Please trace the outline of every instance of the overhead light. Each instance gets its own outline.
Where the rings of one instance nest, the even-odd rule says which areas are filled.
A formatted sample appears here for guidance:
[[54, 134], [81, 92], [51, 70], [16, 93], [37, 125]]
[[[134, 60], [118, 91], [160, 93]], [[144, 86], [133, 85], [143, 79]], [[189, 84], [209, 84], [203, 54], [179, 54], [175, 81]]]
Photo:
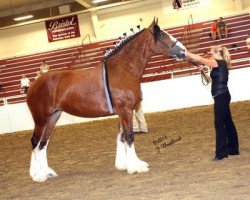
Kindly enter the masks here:
[[93, 4], [104, 2], [109, 0], [93, 0], [92, 3], [95, 3]]
[[32, 18], [35, 16], [32, 15], [24, 15], [26, 16], [22, 16], [14, 18], [13, 19], [13, 20], [18, 21], [20, 21]]

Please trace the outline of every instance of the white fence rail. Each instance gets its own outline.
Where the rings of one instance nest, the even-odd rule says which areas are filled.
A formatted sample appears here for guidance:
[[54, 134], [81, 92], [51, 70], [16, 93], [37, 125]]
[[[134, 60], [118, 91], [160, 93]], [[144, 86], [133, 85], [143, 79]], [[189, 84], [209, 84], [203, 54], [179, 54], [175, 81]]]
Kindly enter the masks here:
[[[213, 100], [210, 93], [210, 86], [204, 86], [201, 82], [200, 75], [193, 75], [195, 76], [190, 76], [146, 83], [142, 83], [143, 99], [142, 103], [144, 112], [154, 112], [174, 109], [213, 104]], [[34, 127], [33, 121], [26, 102], [22, 102], [24, 103], [8, 104], [0, 107], [0, 134], [33, 129]], [[238, 69], [230, 71], [229, 82], [229, 87], [233, 102], [246, 100], [250, 100], [250, 67]], [[88, 121], [97, 119], [90, 119], [75, 117], [64, 112], [56, 125], [60, 125], [76, 123]]]

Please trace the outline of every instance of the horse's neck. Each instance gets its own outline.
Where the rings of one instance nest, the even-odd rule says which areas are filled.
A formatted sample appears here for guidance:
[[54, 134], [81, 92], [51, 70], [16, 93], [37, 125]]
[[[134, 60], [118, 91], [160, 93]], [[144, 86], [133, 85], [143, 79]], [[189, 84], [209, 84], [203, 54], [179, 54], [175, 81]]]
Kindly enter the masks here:
[[151, 50], [150, 51], [151, 40], [143, 34], [149, 34], [146, 32], [140, 35], [132, 41], [124, 46], [119, 53], [119, 54], [115, 55], [112, 59], [114, 62], [119, 63], [115, 66], [120, 70], [123, 70], [129, 73], [135, 78], [139, 80], [140, 80], [143, 74], [145, 67], [153, 54]]

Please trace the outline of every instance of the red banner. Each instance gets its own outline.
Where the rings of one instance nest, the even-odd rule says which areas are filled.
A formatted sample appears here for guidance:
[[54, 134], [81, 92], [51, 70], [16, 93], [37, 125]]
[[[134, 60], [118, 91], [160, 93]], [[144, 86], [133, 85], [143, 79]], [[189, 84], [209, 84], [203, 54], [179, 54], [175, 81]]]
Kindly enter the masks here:
[[47, 29], [48, 40], [49, 42], [53, 42], [57, 41], [62, 40], [73, 38], [80, 37], [80, 33], [79, 28], [78, 19], [77, 15], [72, 15], [74, 16], [71, 16], [50, 20], [45, 21], [46, 31]]

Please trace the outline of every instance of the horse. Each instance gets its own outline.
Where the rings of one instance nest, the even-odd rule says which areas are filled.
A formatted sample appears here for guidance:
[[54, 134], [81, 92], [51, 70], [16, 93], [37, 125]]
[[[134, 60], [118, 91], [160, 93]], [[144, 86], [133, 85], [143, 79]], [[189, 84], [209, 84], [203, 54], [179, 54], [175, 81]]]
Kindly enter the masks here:
[[[51, 71], [44, 74], [35, 81], [30, 87], [27, 96], [27, 104], [31, 113], [35, 126], [31, 140], [32, 148], [30, 167], [30, 175], [34, 181], [41, 182], [54, 177], [58, 176], [55, 171], [48, 166], [47, 155], [47, 148], [49, 139], [58, 120], [62, 112], [77, 116], [91, 118], [118, 115], [119, 122], [120, 126], [117, 137], [117, 145], [115, 163], [116, 170], [127, 170], [127, 174], [140, 173], [149, 171], [149, 167], [147, 163], [139, 159], [136, 153], [134, 145], [134, 134], [132, 126], [133, 111], [141, 100], [140, 82], [146, 65], [152, 56], [160, 54], [181, 60], [185, 57], [185, 47], [176, 39], [168, 33], [160, 29], [157, 18], [155, 18], [149, 27], [141, 30], [114, 50], [101, 62], [96, 64], [94, 68], [84, 70], [80, 69], [70, 70]], [[106, 81], [103, 81], [105, 72], [108, 75]]]

